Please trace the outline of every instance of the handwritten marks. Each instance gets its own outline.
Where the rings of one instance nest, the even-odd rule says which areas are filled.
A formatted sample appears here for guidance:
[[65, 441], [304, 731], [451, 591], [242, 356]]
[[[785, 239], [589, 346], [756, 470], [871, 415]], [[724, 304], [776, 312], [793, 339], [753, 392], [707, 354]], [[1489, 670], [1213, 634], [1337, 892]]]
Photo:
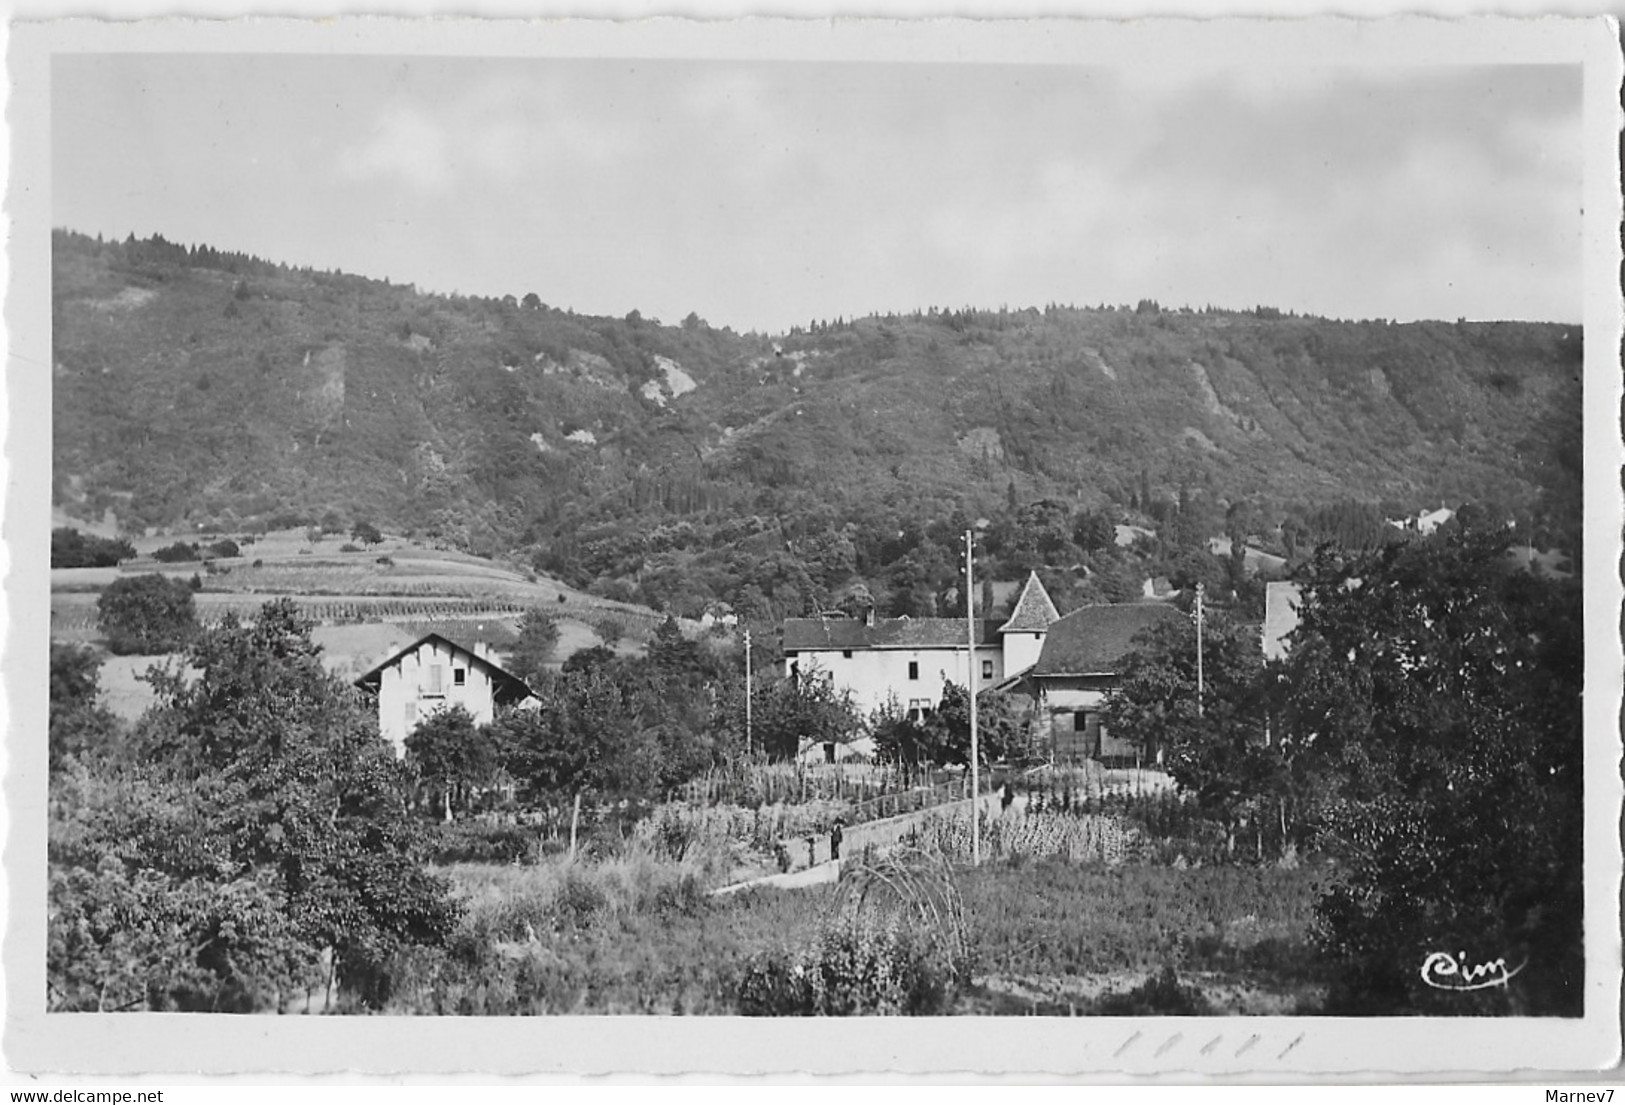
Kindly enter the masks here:
[[1434, 989], [1460, 991], [1474, 991], [1499, 986], [1503, 987], [1527, 965], [1527, 959], [1510, 969], [1504, 957], [1478, 963], [1470, 961], [1465, 950], [1453, 955], [1449, 952], [1437, 951], [1429, 954], [1424, 961], [1420, 973], [1423, 982]]

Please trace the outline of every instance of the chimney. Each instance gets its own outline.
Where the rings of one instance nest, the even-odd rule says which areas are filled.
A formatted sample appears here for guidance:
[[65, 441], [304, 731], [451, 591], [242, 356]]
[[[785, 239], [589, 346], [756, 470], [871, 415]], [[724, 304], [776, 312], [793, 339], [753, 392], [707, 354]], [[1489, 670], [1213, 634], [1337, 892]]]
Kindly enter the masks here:
[[490, 643], [485, 641], [476, 641], [473, 645], [473, 651], [475, 656], [488, 662], [492, 662], [492, 651]]

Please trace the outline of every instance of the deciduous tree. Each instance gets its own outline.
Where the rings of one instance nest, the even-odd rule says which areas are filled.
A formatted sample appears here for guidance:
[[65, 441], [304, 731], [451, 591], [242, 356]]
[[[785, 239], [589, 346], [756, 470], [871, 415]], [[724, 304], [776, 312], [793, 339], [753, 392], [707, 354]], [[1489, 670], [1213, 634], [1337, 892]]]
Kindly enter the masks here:
[[[1345, 966], [1345, 983], [1331, 995], [1334, 1007], [1351, 1011], [1517, 1012], [1574, 1015], [1583, 1010], [1583, 774], [1581, 701], [1584, 676], [1580, 587], [1509, 569], [1504, 556], [1509, 535], [1503, 531], [1439, 535], [1344, 561], [1322, 553], [1304, 587], [1298, 628], [1280, 685], [1279, 727], [1286, 741], [1313, 758], [1328, 801], [1324, 844], [1339, 860], [1339, 878], [1317, 908], [1325, 947]], [[1451, 994], [1425, 985], [1420, 974], [1427, 955], [1464, 952], [1477, 963], [1504, 957], [1508, 969], [1527, 964], [1505, 987]]]
[[454, 796], [465, 796], [474, 788], [490, 782], [497, 771], [498, 759], [491, 736], [480, 729], [466, 709], [457, 705], [432, 713], [421, 721], [405, 739], [407, 763], [416, 769], [422, 782], [439, 796], [445, 820], [450, 821], [454, 815]]
[[1118, 685], [1108, 697], [1105, 716], [1114, 733], [1140, 744], [1148, 761], [1162, 761], [1178, 786], [1228, 827], [1233, 845], [1241, 819], [1280, 814], [1281, 788], [1279, 749], [1266, 741], [1268, 719], [1262, 681], [1262, 661], [1256, 630], [1209, 610], [1203, 630], [1201, 703], [1198, 707], [1197, 644], [1195, 625], [1186, 619], [1164, 619], [1142, 633], [1120, 664]]
[[186, 583], [155, 573], [121, 578], [106, 587], [98, 601], [99, 624], [111, 651], [117, 654], [157, 655], [183, 647], [196, 631], [197, 625], [192, 591]]
[[534, 687], [540, 686], [559, 640], [559, 628], [553, 616], [540, 607], [533, 607], [522, 616], [517, 640], [508, 655], [508, 670]]

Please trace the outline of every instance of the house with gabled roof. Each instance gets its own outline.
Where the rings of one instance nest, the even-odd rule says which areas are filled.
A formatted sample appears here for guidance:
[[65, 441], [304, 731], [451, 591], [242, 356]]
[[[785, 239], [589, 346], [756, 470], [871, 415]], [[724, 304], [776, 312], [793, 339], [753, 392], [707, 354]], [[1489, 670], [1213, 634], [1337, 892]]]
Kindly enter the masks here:
[[837, 689], [850, 691], [858, 708], [867, 714], [891, 702], [913, 715], [936, 708], [946, 683], [969, 685], [969, 663], [975, 663], [978, 687], [989, 687], [1037, 661], [1046, 628], [1060, 616], [1035, 573], [1031, 573], [1008, 619], [977, 619], [974, 624], [974, 649], [965, 618], [875, 618], [871, 610], [866, 618], [830, 617], [786, 619], [781, 633], [786, 676], [796, 678], [817, 674], [829, 678]]
[[1125, 736], [1114, 736], [1101, 719], [1105, 700], [1118, 681], [1123, 658], [1131, 651], [1138, 635], [1165, 620], [1185, 617], [1177, 608], [1160, 602], [1088, 605], [1057, 619], [1048, 627], [1038, 659], [1031, 667], [1007, 680], [1002, 688], [1029, 695], [1033, 700], [1037, 744], [1059, 762], [1087, 759], [1133, 759], [1137, 747]]
[[480, 642], [468, 648], [439, 634], [431, 633], [392, 653], [354, 681], [356, 685], [377, 698], [380, 730], [402, 756], [406, 738], [423, 719], [445, 708], [461, 705], [479, 725], [493, 721], [498, 706], [521, 703], [532, 696], [526, 683], [497, 664], [488, 645]]
[[1113, 736], [1101, 720], [1105, 699], [1117, 682], [1121, 663], [1139, 634], [1164, 620], [1185, 617], [1178, 609], [1166, 603], [1150, 602], [1086, 606], [1062, 617], [1035, 572], [1028, 576], [1009, 618], [976, 620], [974, 651], [970, 647], [964, 618], [901, 618], [889, 619], [833, 617], [787, 619], [782, 638], [786, 675], [794, 679], [815, 675], [829, 678], [837, 689], [850, 690], [859, 709], [869, 713], [892, 700], [907, 713], [920, 714], [936, 708], [946, 681], [965, 687], [968, 681], [967, 657], [977, 665], [978, 689], [1010, 691], [1033, 699], [1037, 745], [1058, 760], [1133, 758], [1135, 747], [1130, 741]]

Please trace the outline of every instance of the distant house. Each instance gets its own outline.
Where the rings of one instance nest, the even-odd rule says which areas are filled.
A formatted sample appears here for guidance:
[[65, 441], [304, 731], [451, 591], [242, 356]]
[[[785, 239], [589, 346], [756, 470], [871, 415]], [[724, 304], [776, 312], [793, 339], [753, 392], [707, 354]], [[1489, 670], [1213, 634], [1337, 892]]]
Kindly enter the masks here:
[[489, 646], [479, 642], [469, 649], [438, 634], [430, 633], [390, 655], [355, 681], [356, 685], [377, 697], [380, 731], [394, 746], [398, 755], [404, 755], [404, 741], [421, 720], [445, 708], [460, 705], [480, 724], [492, 722], [497, 706], [518, 703], [531, 696], [524, 681], [502, 669], [492, 658]]
[[1142, 584], [1141, 592], [1144, 599], [1162, 601], [1168, 601], [1179, 596], [1181, 591], [1173, 586], [1167, 576], [1158, 576], [1145, 579]]
[[1176, 607], [1160, 603], [1086, 605], [1049, 625], [1037, 663], [1008, 681], [1005, 687], [1033, 698], [1037, 741], [1058, 763], [1086, 759], [1126, 759], [1135, 756], [1136, 745], [1112, 734], [1100, 718], [1106, 697], [1117, 685], [1121, 664], [1139, 634], [1165, 620], [1177, 620], [1185, 617]]
[[[786, 677], [799, 678], [816, 673], [830, 679], [837, 689], [850, 691], [858, 708], [867, 714], [894, 700], [905, 712], [918, 715], [938, 706], [945, 683], [968, 686], [967, 654], [972, 651], [965, 618], [874, 618], [871, 610], [867, 618], [829, 617], [786, 619], [782, 639]], [[1031, 573], [1009, 619], [980, 619], [975, 622], [974, 661], [979, 689], [997, 683], [1037, 662], [1045, 632], [1060, 616], [1035, 573]]]

